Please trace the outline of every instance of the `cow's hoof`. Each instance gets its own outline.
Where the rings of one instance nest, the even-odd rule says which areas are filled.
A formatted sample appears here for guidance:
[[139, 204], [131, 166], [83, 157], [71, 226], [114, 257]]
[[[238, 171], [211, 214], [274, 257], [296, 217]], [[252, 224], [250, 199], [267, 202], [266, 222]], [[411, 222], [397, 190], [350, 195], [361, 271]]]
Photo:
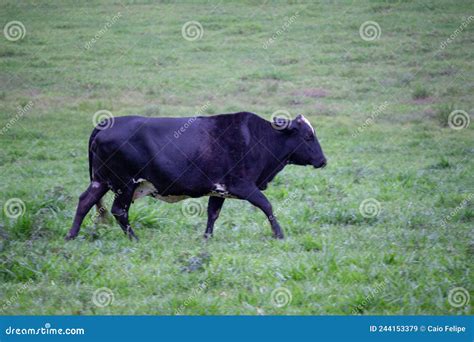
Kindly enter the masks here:
[[204, 236], [203, 235], [205, 241], [207, 241], [214, 236], [212, 235], [214, 234], [205, 233]]
[[66, 235], [65, 239], [64, 237], [65, 241], [67, 241], [73, 240], [77, 237], [75, 236], [73, 236], [68, 234], [69, 235]]
[[139, 242], [139, 238], [134, 234], [129, 234], [128, 236], [131, 241], [134, 241]]
[[284, 235], [282, 234], [276, 234], [278, 235], [273, 235], [274, 238], [279, 240], [283, 240], [284, 239]]

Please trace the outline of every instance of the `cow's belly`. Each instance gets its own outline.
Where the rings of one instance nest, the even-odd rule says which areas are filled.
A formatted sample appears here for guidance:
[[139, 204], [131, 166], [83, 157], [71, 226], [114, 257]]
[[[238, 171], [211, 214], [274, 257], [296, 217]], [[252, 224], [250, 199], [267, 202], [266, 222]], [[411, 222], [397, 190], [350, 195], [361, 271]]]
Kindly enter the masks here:
[[[155, 198], [169, 203], [173, 203], [181, 201], [190, 197], [185, 195], [172, 195], [164, 196], [160, 195], [158, 191], [151, 182], [144, 179], [138, 179], [136, 182], [134, 179], [134, 182], [139, 184], [135, 191], [133, 195], [133, 200], [135, 200], [149, 195]], [[227, 191], [225, 186], [221, 184], [215, 184], [213, 190], [209, 193], [203, 196], [216, 196], [226, 198], [235, 198], [234, 196], [230, 195]]]
[[135, 191], [133, 195], [133, 200], [150, 195], [155, 198], [169, 203], [173, 203], [178, 202], [185, 199], [190, 197], [185, 195], [175, 196], [172, 195], [168, 196], [163, 196], [159, 194], [159, 193], [152, 183], [143, 179], [139, 179], [136, 183], [140, 183], [139, 184]]

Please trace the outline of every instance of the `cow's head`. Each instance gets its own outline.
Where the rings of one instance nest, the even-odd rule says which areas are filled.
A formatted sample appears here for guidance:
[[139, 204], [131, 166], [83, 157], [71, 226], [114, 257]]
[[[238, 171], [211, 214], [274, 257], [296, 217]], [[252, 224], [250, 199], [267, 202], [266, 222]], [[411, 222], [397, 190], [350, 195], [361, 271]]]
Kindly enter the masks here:
[[290, 121], [278, 118], [274, 118], [274, 125], [279, 131], [287, 136], [287, 145], [290, 154], [289, 159], [289, 163], [299, 165], [311, 165], [318, 169], [326, 166], [327, 162], [318, 140], [314, 129], [308, 120], [302, 115], [298, 115], [295, 119]]

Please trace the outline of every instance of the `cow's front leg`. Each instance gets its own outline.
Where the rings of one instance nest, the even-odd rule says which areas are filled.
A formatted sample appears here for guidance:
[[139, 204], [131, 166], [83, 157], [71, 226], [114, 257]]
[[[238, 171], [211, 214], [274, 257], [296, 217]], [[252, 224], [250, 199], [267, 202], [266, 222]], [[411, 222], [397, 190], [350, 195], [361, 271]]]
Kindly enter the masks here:
[[225, 198], [213, 196], [209, 196], [208, 207], [208, 218], [206, 230], [204, 236], [206, 239], [212, 236], [213, 232], [214, 224], [217, 219], [219, 216], [220, 211], [224, 202]]
[[264, 194], [255, 186], [238, 186], [228, 190], [229, 192], [237, 197], [248, 201], [263, 211], [267, 217], [271, 225], [274, 237], [278, 239], [283, 239], [284, 235], [278, 222], [276, 218], [273, 214], [273, 210], [271, 204]]
[[116, 193], [116, 196], [112, 206], [111, 212], [118, 222], [124, 233], [132, 240], [132, 238], [136, 239], [138, 242], [138, 238], [135, 234], [129, 222], [128, 214], [133, 197], [133, 193], [134, 189], [130, 188], [123, 191]]

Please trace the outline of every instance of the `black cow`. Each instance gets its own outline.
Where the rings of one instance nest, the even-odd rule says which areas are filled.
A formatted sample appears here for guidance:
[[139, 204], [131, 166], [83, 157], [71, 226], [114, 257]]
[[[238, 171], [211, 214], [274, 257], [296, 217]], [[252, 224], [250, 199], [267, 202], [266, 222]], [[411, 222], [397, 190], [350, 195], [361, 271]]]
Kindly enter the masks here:
[[226, 198], [244, 199], [262, 210], [269, 219], [275, 238], [283, 238], [283, 233], [273, 213], [271, 204], [262, 192], [267, 185], [286, 164], [309, 165], [319, 168], [326, 166], [326, 160], [311, 124], [304, 116], [298, 115], [294, 120], [276, 119], [271, 123], [252, 113], [240, 113], [184, 118], [152, 118], [136, 116], [119, 117], [102, 122], [92, 132], [89, 143], [89, 167], [91, 183], [88, 188], [80, 197], [74, 221], [66, 239], [73, 239], [78, 235], [82, 221], [93, 205], [97, 205], [98, 212], [102, 215], [105, 211], [100, 199], [111, 189], [115, 194], [112, 212], [126, 235], [130, 238], [137, 238], [129, 223], [128, 214], [131, 203], [137, 198], [148, 195], [169, 202], [174, 202], [191, 197], [209, 196], [207, 227], [205, 233], [206, 238], [212, 236], [214, 223]]

